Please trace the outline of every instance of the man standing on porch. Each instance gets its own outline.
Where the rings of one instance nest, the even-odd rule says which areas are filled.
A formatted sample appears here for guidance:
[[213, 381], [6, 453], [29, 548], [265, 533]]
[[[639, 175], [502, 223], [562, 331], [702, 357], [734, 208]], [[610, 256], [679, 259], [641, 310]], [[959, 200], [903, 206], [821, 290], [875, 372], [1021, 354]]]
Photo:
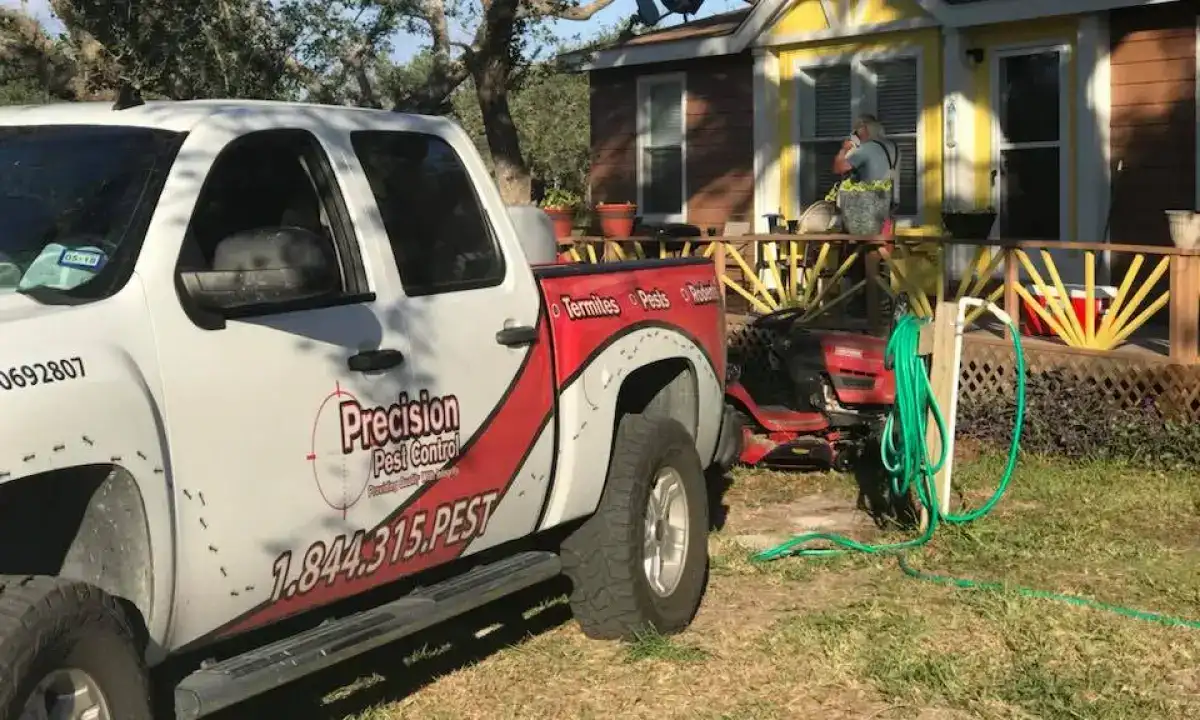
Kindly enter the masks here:
[[899, 148], [895, 143], [887, 138], [883, 124], [873, 115], [863, 114], [855, 121], [852, 134], [844, 143], [833, 164], [833, 171], [840, 175], [851, 174], [856, 182], [871, 182], [892, 179], [894, 194], [896, 187], [896, 171], [899, 159]]
[[[898, 200], [898, 181], [899, 149], [896, 143], [888, 139], [883, 125], [873, 114], [862, 114], [855, 120], [851, 136], [844, 142], [833, 163], [833, 171], [839, 175], [847, 176], [854, 181], [863, 183], [892, 180], [892, 199], [891, 208], [895, 210]], [[892, 235], [893, 221], [890, 211], [882, 227], [882, 235]]]

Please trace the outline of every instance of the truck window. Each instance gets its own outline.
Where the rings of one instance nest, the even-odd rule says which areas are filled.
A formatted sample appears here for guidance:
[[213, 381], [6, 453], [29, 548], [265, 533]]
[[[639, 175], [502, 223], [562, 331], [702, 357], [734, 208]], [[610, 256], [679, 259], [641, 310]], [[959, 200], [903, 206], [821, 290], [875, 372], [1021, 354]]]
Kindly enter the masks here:
[[0, 293], [18, 291], [49, 302], [63, 296], [79, 301], [100, 299], [118, 291], [131, 274], [151, 211], [156, 205], [161, 182], [183, 137], [179, 134], [145, 128], [66, 125], [0, 128], [0, 269]]
[[477, 195], [471, 177], [452, 147], [440, 137], [420, 133], [387, 131], [361, 131], [351, 133], [352, 145], [369, 182], [393, 251], [405, 292], [409, 297], [490, 287], [502, 282], [505, 272], [504, 259]]
[[342, 275], [341, 292], [328, 298], [330, 304], [342, 303], [346, 296], [365, 292], [366, 283], [357, 248], [347, 222], [345, 209], [326, 156], [316, 138], [306, 131], [288, 129], [250, 133], [235, 140], [222, 150], [207, 175], [188, 227], [178, 266], [180, 272], [225, 269], [218, 266], [219, 249], [224, 241], [247, 231], [276, 228], [299, 228], [315, 234], [326, 243], [331, 257], [335, 257]]

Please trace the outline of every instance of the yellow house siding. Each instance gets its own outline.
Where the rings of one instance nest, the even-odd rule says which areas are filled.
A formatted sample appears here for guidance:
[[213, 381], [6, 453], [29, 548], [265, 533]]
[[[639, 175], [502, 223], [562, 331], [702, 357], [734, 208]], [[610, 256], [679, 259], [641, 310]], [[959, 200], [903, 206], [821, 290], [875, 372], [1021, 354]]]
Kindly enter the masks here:
[[984, 27], [967, 31], [964, 43], [964, 48], [979, 48], [984, 50], [984, 60], [973, 67], [971, 100], [975, 111], [974, 124], [974, 146], [971, 165], [974, 169], [974, 201], [980, 206], [992, 204], [992, 187], [990, 173], [993, 168], [993, 141], [994, 121], [991, 71], [994, 51], [1016, 46], [1052, 45], [1069, 47], [1066, 86], [1061, 90], [1066, 93], [1067, 118], [1062, 157], [1066, 166], [1067, 194], [1062, 199], [1061, 210], [1067, 213], [1069, 238], [1077, 234], [1075, 166], [1072, 159], [1075, 153], [1077, 119], [1076, 92], [1078, 81], [1076, 40], [1078, 27], [1077, 17], [1067, 17]]
[[766, 37], [786, 36], [790, 34], [827, 30], [829, 26], [820, 0], [804, 0], [798, 3], [773, 25]]
[[779, 146], [781, 150], [779, 207], [788, 218], [797, 218], [800, 212], [796, 182], [797, 142], [796, 99], [794, 82], [796, 65], [805, 61], [858, 54], [883, 53], [915, 49], [920, 56], [922, 105], [919, 130], [920, 175], [921, 191], [919, 225], [901, 230], [901, 234], [931, 235], [940, 234], [940, 216], [942, 200], [942, 65], [940, 32], [936, 29], [920, 30], [863, 36], [852, 41], [843, 40], [800, 44], [778, 50], [780, 61]]
[[859, 0], [860, 14], [858, 20], [862, 25], [878, 24], [923, 18], [929, 17], [914, 0]]
[[929, 18], [914, 0], [833, 0], [827, 4], [833, 16], [827, 16], [825, 7], [820, 0], [801, 0], [771, 27], [765, 36], [768, 41], [782, 39], [799, 34], [825, 31], [835, 27], [851, 29], [855, 26], [866, 26]]

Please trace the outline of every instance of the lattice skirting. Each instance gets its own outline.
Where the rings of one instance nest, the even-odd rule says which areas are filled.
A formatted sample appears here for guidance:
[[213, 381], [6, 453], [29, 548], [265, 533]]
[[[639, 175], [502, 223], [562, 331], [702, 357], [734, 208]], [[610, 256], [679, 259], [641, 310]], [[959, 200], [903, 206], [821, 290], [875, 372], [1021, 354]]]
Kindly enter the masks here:
[[[1175, 365], [1155, 356], [1083, 353], [1067, 348], [1030, 348], [1025, 349], [1027, 369], [1031, 376], [1057, 371], [1064, 381], [1099, 394], [1101, 399], [1129, 409], [1152, 403], [1165, 415], [1177, 421], [1200, 422], [1200, 366]], [[1011, 397], [1014, 389], [1013, 372], [1014, 357], [1009, 341], [968, 336], [964, 343], [959, 392], [960, 399], [979, 402], [997, 396]]]
[[[1057, 371], [1068, 385], [1085, 388], [1100, 395], [1102, 399], [1130, 409], [1152, 402], [1167, 416], [1178, 421], [1200, 422], [1200, 366], [1175, 365], [1154, 356], [1085, 353], [1064, 348], [1027, 347], [1025, 351], [1027, 368], [1030, 376]], [[978, 336], [967, 336], [964, 341], [959, 388], [960, 401], [974, 403], [987, 402], [989, 398], [1011, 398], [1014, 390], [1013, 353], [1009, 340]], [[731, 316], [729, 327], [730, 355], [745, 364], [763, 363], [771, 339], [768, 333], [748, 327]]]

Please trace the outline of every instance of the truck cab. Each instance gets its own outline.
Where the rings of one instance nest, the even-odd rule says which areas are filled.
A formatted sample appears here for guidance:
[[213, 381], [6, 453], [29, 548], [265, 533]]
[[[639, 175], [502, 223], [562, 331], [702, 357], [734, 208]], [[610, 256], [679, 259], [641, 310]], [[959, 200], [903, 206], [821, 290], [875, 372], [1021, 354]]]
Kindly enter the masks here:
[[[358, 109], [240, 101], [149, 103], [120, 111], [97, 103], [0, 111], [0, 286], [0, 393], [9, 412], [0, 432], [0, 533], [4, 543], [0, 601], [20, 623], [0, 626], [0, 648], [29, 648], [28, 627], [63, 627], [62, 617], [90, 618], [0, 683], [0, 710], [8, 718], [44, 694], [94, 697], [99, 718], [144, 718], [153, 668], [170, 657], [198, 652], [211, 660], [176, 689], [178, 715], [194, 718], [565, 571], [574, 583], [573, 608], [589, 635], [616, 638], [649, 626], [668, 632], [687, 626], [702, 594], [707, 512], [703, 471], [737, 455], [728, 445], [738, 435], [725, 412], [723, 310], [710, 262], [686, 260], [579, 267], [534, 265], [536, 239], [521, 237], [470, 138], [443, 119]], [[248, 653], [222, 650], [227, 639], [268, 636]], [[368, 595], [383, 598], [366, 609], [340, 609]], [[616, 588], [619, 601], [602, 609], [600, 595]]]

